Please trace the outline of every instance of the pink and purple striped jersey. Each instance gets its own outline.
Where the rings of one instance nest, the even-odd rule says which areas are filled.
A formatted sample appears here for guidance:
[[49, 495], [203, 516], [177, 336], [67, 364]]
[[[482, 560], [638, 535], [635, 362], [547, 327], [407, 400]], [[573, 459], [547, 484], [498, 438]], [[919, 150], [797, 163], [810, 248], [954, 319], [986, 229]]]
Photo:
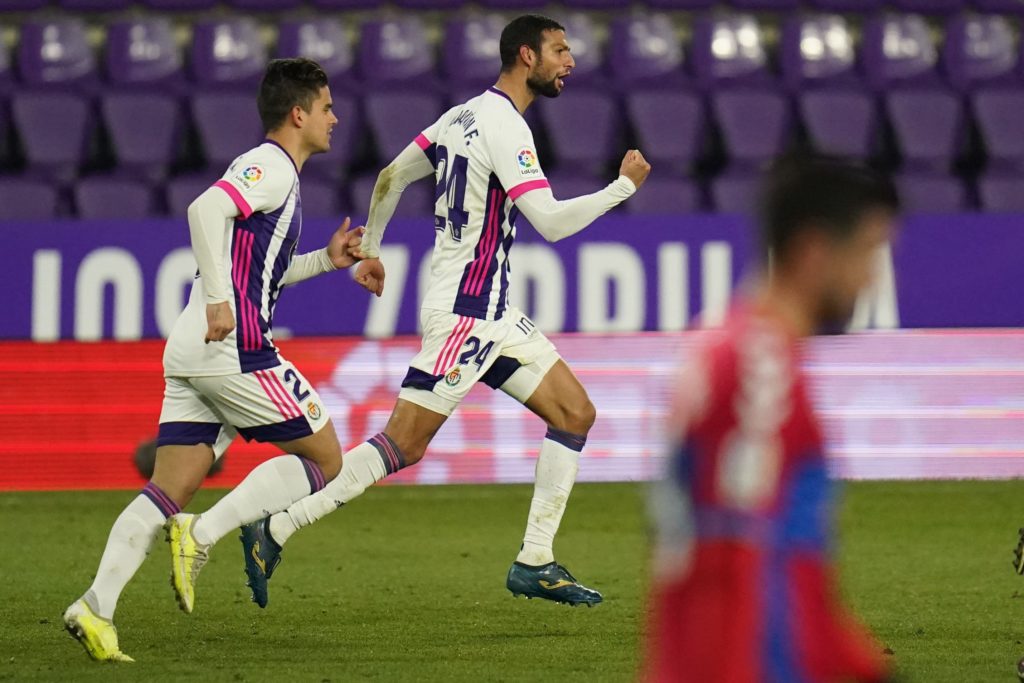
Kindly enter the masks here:
[[526, 122], [507, 95], [494, 87], [451, 109], [415, 139], [435, 167], [435, 239], [430, 282], [422, 307], [480, 319], [500, 320], [507, 307], [510, 267], [509, 254], [516, 235], [515, 223], [518, 213], [514, 201], [531, 190], [549, 186], [539, 162], [532, 134]]

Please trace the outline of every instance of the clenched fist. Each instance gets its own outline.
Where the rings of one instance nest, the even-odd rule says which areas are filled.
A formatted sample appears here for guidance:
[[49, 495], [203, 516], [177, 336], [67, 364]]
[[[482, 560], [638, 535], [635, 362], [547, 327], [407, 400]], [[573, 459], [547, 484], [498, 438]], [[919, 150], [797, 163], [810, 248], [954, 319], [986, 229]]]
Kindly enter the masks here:
[[645, 159], [639, 150], [634, 149], [627, 152], [620, 167], [620, 175], [624, 175], [630, 179], [638, 190], [651, 171], [651, 166]]

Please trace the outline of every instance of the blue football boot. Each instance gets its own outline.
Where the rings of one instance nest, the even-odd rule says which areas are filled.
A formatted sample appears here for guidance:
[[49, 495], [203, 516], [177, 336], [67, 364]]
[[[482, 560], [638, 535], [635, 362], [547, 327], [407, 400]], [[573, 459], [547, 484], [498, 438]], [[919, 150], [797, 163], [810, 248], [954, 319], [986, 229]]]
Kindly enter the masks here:
[[602, 602], [603, 598], [600, 593], [582, 585], [562, 566], [554, 562], [538, 567], [534, 567], [515, 562], [509, 570], [506, 586], [516, 598], [522, 594], [528, 598], [539, 598], [573, 606], [584, 604], [591, 607]]
[[242, 526], [240, 539], [242, 543], [245, 563], [245, 572], [248, 578], [247, 585], [252, 589], [252, 600], [258, 604], [260, 608], [265, 608], [268, 603], [268, 582], [277, 566], [280, 564], [282, 547], [273, 539], [269, 532], [269, 517]]

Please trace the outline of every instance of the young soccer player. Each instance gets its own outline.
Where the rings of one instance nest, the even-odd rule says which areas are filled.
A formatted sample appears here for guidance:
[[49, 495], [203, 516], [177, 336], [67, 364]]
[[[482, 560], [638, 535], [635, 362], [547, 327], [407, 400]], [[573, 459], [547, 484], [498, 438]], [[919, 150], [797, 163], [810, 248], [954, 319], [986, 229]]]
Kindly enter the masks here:
[[[191, 612], [192, 596], [181, 576], [196, 573], [205, 561], [205, 547], [233, 528], [281, 509], [323, 487], [341, 468], [341, 448], [318, 395], [300, 372], [277, 352], [271, 330], [274, 309], [284, 287], [355, 263], [360, 230], [349, 230], [347, 220], [323, 249], [294, 257], [302, 223], [298, 173], [310, 155], [328, 151], [335, 118], [326, 74], [316, 63], [306, 59], [272, 60], [261, 83], [257, 105], [268, 139], [236, 159], [222, 178], [193, 202], [188, 211], [189, 231], [199, 270], [188, 301], [167, 341], [163, 360], [166, 382], [153, 478], [114, 522], [92, 586], [64, 612], [64, 625], [95, 660], [134, 661], [121, 652], [112, 619], [120, 593], [146, 557], [156, 534], [167, 521], [171, 543], [181, 550], [173, 574], [182, 608]], [[237, 432], [247, 439], [273, 443], [287, 454], [261, 464], [196, 524], [196, 517], [173, 518], [187, 503]], [[182, 524], [189, 525], [184, 546]]]
[[670, 443], [667, 478], [657, 486], [652, 502], [657, 530], [646, 680], [659, 683], [726, 681], [738, 683], [880, 681], [887, 675], [880, 648], [840, 603], [829, 551], [833, 541], [832, 492], [824, 455], [821, 428], [811, 404], [807, 378], [801, 367], [803, 337], [848, 321], [860, 290], [869, 283], [876, 250], [888, 241], [899, 202], [890, 183], [868, 170], [825, 157], [780, 163], [767, 179], [760, 214], [764, 269], [737, 300], [722, 330], [711, 335], [677, 383], [678, 393], [669, 421]]

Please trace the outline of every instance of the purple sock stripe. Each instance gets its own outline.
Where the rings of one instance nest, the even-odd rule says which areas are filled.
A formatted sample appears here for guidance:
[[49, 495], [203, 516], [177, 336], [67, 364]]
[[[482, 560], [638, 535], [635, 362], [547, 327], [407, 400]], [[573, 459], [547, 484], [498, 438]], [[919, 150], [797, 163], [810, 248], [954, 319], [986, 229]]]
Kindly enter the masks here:
[[587, 437], [556, 429], [549, 426], [545, 438], [560, 444], [571, 450], [578, 452], [582, 451], [586, 443]]
[[404, 456], [395, 442], [385, 433], [381, 432], [379, 435], [392, 454], [397, 464], [397, 469], [403, 469], [406, 465]]
[[296, 456], [302, 464], [305, 470], [306, 475], [310, 485], [311, 493], [316, 493], [325, 487], [325, 480], [322, 473], [317, 465], [307, 459], [300, 456]]
[[370, 439], [370, 443], [378, 450], [388, 474], [393, 474], [404, 467], [405, 463], [400, 450], [397, 446], [387, 435], [382, 432], [376, 435]]
[[169, 517], [180, 512], [178, 505], [157, 486], [150, 481], [142, 490], [141, 493], [151, 500], [158, 509], [163, 513], [165, 517]]

